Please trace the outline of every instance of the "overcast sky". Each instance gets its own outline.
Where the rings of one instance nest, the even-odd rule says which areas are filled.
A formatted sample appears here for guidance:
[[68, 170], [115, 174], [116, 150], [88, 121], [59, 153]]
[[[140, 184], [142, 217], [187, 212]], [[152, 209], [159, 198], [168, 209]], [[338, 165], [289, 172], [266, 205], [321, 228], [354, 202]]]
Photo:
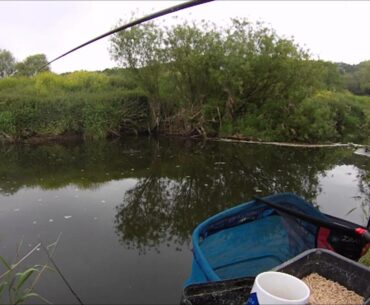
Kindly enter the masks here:
[[[276, 30], [278, 34], [289, 37], [293, 36], [296, 42], [310, 50], [315, 57], [326, 60], [356, 64], [364, 60], [370, 60], [370, 1], [296, 1], [224, 1], [212, 2], [163, 17], [161, 21], [167, 24], [175, 24], [174, 16], [188, 20], [196, 20], [205, 19], [220, 24], [227, 22], [231, 17], [246, 17], [253, 21], [264, 21]], [[0, 49], [6, 49], [12, 52], [18, 61], [30, 55], [38, 53], [45, 53], [49, 60], [90, 39], [111, 29], [118, 23], [119, 19], [127, 20], [131, 15], [131, 11], [138, 11], [137, 17], [177, 4], [182, 1], [168, 1], [20, 1], [0, 1]], [[58, 73], [77, 70], [100, 70], [117, 65], [111, 60], [108, 50], [110, 40], [106, 38], [71, 54], [52, 64], [52, 70]]]

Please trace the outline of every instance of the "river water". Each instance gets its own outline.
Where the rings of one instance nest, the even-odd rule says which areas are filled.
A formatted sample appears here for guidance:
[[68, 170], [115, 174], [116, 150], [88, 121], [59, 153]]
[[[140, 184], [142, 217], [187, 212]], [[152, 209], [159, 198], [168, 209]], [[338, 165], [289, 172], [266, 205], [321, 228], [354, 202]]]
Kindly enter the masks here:
[[[59, 239], [53, 258], [69, 283], [85, 304], [179, 304], [183, 283], [190, 273], [192, 256], [190, 238], [193, 228], [204, 219], [220, 211], [251, 199], [255, 195], [263, 196], [277, 192], [294, 192], [310, 201], [324, 212], [364, 225], [369, 215], [370, 196], [369, 183], [366, 178], [370, 171], [369, 158], [354, 155], [353, 150], [345, 148], [324, 148], [320, 149], [292, 148], [236, 143], [206, 142], [172, 139], [133, 138], [117, 141], [104, 141], [33, 146], [25, 145], [0, 145], [0, 255], [9, 261], [28, 252], [41, 240], [46, 246]], [[38, 282], [35, 290], [54, 304], [70, 304], [77, 302], [57, 273], [46, 271]], [[38, 249], [26, 260], [22, 267], [48, 262], [43, 249]]]

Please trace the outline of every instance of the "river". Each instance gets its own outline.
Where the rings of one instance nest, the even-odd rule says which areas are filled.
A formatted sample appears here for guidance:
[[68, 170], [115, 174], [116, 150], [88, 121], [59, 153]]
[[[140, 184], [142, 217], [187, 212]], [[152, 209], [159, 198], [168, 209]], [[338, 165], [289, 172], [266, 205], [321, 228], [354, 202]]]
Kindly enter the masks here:
[[[190, 236], [194, 227], [203, 220], [220, 211], [251, 199], [255, 195], [263, 196], [277, 192], [293, 192], [307, 199], [326, 213], [365, 225], [369, 216], [369, 183], [365, 178], [370, 172], [369, 158], [354, 155], [351, 148], [290, 148], [240, 143], [209, 142], [172, 139], [133, 138], [111, 141], [41, 145], [0, 145], [0, 255], [9, 261], [15, 258], [19, 244], [19, 256], [24, 255], [40, 241], [47, 245], [53, 243], [60, 236], [53, 258], [68, 282], [85, 304], [179, 304], [183, 283], [190, 274], [192, 258]], [[35, 290], [54, 304], [72, 304], [77, 302], [57, 273], [47, 271], [41, 276]], [[37, 249], [22, 267], [46, 263], [47, 258], [43, 249]]]

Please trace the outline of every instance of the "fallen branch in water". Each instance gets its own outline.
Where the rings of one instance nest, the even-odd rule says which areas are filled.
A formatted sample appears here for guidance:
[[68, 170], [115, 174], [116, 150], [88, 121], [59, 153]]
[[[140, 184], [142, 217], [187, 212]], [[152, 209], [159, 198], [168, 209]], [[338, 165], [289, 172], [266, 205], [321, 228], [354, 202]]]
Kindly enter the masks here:
[[361, 148], [366, 147], [366, 145], [351, 143], [343, 143], [321, 144], [313, 144], [293, 143], [281, 142], [259, 141], [250, 140], [235, 138], [207, 138], [207, 140], [214, 141], [226, 142], [241, 143], [254, 144], [269, 145], [282, 146], [291, 147], [312, 148], [336, 147], [348, 147]]

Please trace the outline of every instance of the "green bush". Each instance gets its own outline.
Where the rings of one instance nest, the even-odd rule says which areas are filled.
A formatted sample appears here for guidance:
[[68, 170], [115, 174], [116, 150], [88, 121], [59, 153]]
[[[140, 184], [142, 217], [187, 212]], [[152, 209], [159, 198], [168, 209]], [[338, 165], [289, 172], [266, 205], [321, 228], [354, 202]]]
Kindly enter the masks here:
[[354, 96], [353, 94], [344, 92], [344, 93], [325, 91], [321, 91], [315, 95], [304, 100], [297, 109], [291, 121], [292, 130], [294, 130], [293, 135], [298, 141], [309, 141], [313, 142], [328, 141], [357, 142], [368, 143], [369, 139], [370, 125], [370, 98]]
[[[133, 101], [139, 105], [144, 97], [142, 91], [127, 89], [123, 86], [117, 86], [116, 83], [121, 76], [114, 75], [115, 81], [111, 82], [109, 76], [102, 73], [90, 72], [77, 72], [64, 75], [57, 75], [46, 71], [30, 78], [19, 77], [0, 79], [0, 137], [10, 137], [14, 139], [22, 139], [34, 136], [55, 136], [72, 133], [94, 138], [101, 138], [113, 134], [119, 134], [124, 120], [127, 116], [133, 117], [136, 109], [132, 105]], [[142, 120], [146, 118], [139, 106], [136, 115]], [[126, 102], [132, 108], [129, 115], [124, 109]]]

